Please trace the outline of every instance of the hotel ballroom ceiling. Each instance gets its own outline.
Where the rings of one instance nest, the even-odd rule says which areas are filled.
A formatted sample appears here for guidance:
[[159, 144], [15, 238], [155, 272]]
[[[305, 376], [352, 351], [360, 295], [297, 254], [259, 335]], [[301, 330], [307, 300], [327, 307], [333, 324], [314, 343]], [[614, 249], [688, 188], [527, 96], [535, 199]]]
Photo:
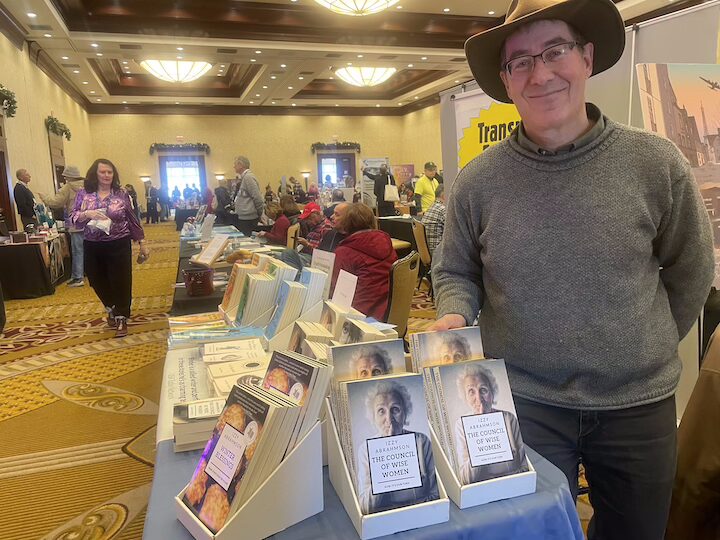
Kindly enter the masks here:
[[[402, 0], [384, 12], [362, 17], [341, 16], [310, 0], [0, 0], [0, 30], [20, 47], [24, 44], [31, 59], [91, 113], [244, 114], [403, 114], [437, 102], [439, 92], [472, 79], [463, 52], [463, 42], [473, 34], [501, 23], [510, 0]], [[139, 65], [147, 59], [205, 61], [212, 64], [210, 71], [195, 81], [187, 83], [166, 82], [152, 76]], [[627, 25], [696, 4], [701, 0], [615, 0]], [[373, 87], [352, 87], [334, 75], [336, 69], [349, 66], [395, 67], [397, 71], [388, 81]]]

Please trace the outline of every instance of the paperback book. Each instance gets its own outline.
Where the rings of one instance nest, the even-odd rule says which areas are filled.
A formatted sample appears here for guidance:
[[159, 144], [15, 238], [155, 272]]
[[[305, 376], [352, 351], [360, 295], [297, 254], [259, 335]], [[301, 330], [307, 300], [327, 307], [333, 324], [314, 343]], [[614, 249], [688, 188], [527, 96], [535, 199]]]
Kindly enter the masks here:
[[308, 289], [302, 311], [304, 313], [323, 300], [324, 296], [324, 290], [329, 288], [329, 283], [328, 274], [322, 270], [312, 267], [304, 267], [298, 281]]
[[279, 291], [277, 305], [272, 317], [265, 330], [265, 338], [270, 339], [293, 323], [300, 316], [307, 292], [307, 288], [303, 285], [297, 282], [291, 281], [283, 281], [280, 286]]
[[288, 347], [288, 350], [295, 352], [302, 352], [302, 345], [305, 340], [310, 341], [315, 341], [321, 343], [329, 343], [332, 338], [332, 334], [325, 329], [326, 328], [318, 323], [303, 321], [296, 321], [293, 330]]
[[341, 438], [345, 455], [363, 514], [376, 513], [439, 499], [439, 493], [428, 422], [423, 394], [423, 378], [417, 374], [402, 374], [369, 379], [342, 382], [340, 406], [346, 409], [346, 422], [341, 428]]
[[448, 364], [474, 359], [480, 359], [484, 357], [480, 327], [472, 326], [457, 329], [437, 332], [425, 332], [415, 333], [410, 336], [410, 352], [414, 371], [419, 372], [422, 368], [435, 365]]
[[453, 467], [461, 484], [470, 484], [529, 471], [528, 464], [505, 366], [504, 359], [468, 361], [425, 368], [426, 372], [431, 372], [428, 406], [435, 411], [430, 414], [431, 421], [445, 453]]
[[[338, 339], [339, 343], [348, 344], [388, 339], [387, 335], [369, 323], [361, 320], [353, 319], [345, 319]], [[395, 337], [398, 335], [395, 332]]]
[[347, 319], [356, 319], [360, 320], [365, 318], [365, 315], [352, 308], [345, 308], [329, 300], [324, 302], [323, 308], [320, 319], [320, 323], [336, 338], [340, 338], [343, 326]]
[[225, 405], [225, 398], [212, 398], [175, 404], [173, 408], [173, 428], [174, 448], [176, 452], [203, 448]]

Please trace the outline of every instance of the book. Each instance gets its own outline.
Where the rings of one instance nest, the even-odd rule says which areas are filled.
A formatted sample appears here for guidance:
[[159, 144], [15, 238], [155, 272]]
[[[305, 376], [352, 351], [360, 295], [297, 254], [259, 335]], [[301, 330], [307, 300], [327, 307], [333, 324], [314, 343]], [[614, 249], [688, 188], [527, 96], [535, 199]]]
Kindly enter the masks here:
[[346, 423], [341, 427], [344, 454], [348, 463], [362, 513], [366, 515], [439, 499], [439, 493], [428, 420], [423, 393], [423, 377], [417, 374], [402, 374], [342, 382], [340, 407], [345, 408]]
[[320, 323], [337, 338], [340, 337], [343, 325], [348, 318], [361, 320], [365, 318], [365, 315], [351, 307], [345, 308], [331, 301], [325, 301], [320, 318]]
[[436, 403], [435, 419], [431, 417], [435, 433], [444, 432], [440, 443], [454, 469], [461, 484], [465, 485], [529, 471], [527, 459], [505, 366], [504, 359], [478, 360], [438, 365], [424, 369], [433, 372], [431, 391]]
[[[312, 254], [311, 263], [311, 268], [315, 270], [321, 271], [327, 275], [325, 276], [333, 276], [333, 271], [335, 259], [335, 253], [316, 249], [314, 249]], [[323, 284], [322, 294], [321, 298], [326, 299], [329, 297], [329, 292], [331, 284], [328, 278]]]
[[277, 304], [272, 317], [265, 330], [265, 338], [270, 339], [290, 325], [300, 316], [307, 292], [307, 288], [303, 285], [297, 282], [285, 280], [281, 284], [279, 290]]
[[247, 275], [261, 271], [257, 266], [250, 264], [235, 263], [232, 268], [229, 280], [220, 307], [227, 315], [230, 320], [234, 320], [236, 316], [236, 312], [245, 287], [247, 283]]
[[173, 407], [173, 432], [175, 452], [203, 448], [224, 407], [225, 398], [211, 398], [182, 403], [176, 403]]
[[260, 385], [267, 369], [267, 362], [266, 362], [256, 369], [234, 374], [221, 376], [214, 376], [209, 373], [208, 378], [217, 396], [227, 397], [234, 386], [242, 384], [256, 386]]
[[232, 353], [239, 354], [245, 352], [250, 352], [265, 353], [260, 339], [247, 338], [249, 339], [245, 339], [217, 342], [203, 344], [203, 356]]
[[275, 279], [263, 271], [259, 273], [251, 274], [247, 275], [247, 284], [244, 290], [237, 311], [235, 322], [241, 326], [248, 326], [273, 307], [275, 296]]
[[304, 267], [301, 272], [298, 281], [308, 289], [302, 311], [304, 313], [323, 300], [327, 295], [323, 292], [329, 288], [329, 274], [322, 270], [312, 267]]
[[296, 268], [278, 259], [274, 258], [266, 262], [266, 263], [263, 271], [275, 279], [276, 286], [275, 287], [274, 296], [278, 296], [277, 295], [281, 286], [284, 281], [295, 281], [298, 271]]
[[327, 361], [328, 355], [328, 349], [329, 345], [326, 343], [321, 343], [313, 341], [304, 340], [302, 344], [301, 350], [301, 354], [310, 358]]
[[190, 258], [191, 262], [209, 267], [213, 265], [222, 255], [229, 242], [230, 238], [228, 235], [218, 234], [209, 241], [199, 254], [195, 255]]
[[302, 348], [302, 344], [305, 340], [310, 341], [314, 341], [322, 343], [329, 343], [333, 336], [323, 326], [318, 323], [303, 321], [296, 321], [293, 330], [288, 347], [288, 350], [295, 352], [301, 352]]
[[342, 326], [342, 329], [338, 338], [339, 343], [347, 344], [387, 339], [386, 335], [371, 324], [362, 320], [352, 319], [346, 319]]
[[272, 472], [281, 459], [279, 452], [284, 450], [290, 435], [285, 427], [296, 420], [298, 407], [279, 401], [262, 389], [246, 385], [238, 385], [232, 389], [183, 496], [182, 501], [212, 533], [217, 533], [229, 518], [252, 494], [252, 490]]
[[410, 350], [414, 371], [419, 372], [423, 367], [464, 361], [472, 359], [482, 359], [484, 355], [480, 328], [475, 326], [461, 328], [438, 332], [425, 332], [415, 333], [410, 336]]
[[218, 324], [223, 327], [224, 325], [222, 314], [218, 312], [211, 312], [207, 313], [192, 314], [182, 316], [168, 317], [169, 327], [184, 327], [190, 325]]

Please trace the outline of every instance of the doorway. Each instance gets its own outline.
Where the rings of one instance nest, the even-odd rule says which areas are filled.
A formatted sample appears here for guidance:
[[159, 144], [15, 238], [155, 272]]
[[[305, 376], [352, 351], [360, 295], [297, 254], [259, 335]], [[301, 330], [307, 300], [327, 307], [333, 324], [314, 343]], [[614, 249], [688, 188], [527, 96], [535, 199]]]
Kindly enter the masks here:
[[[327, 187], [329, 177], [330, 187], [353, 187], [356, 176], [356, 155], [354, 151], [349, 152], [327, 153], [321, 153], [317, 155], [318, 175], [323, 187]], [[349, 186], [345, 185], [345, 178], [352, 178]]]
[[160, 170], [161, 190], [172, 197], [172, 192], [177, 188], [181, 195], [186, 187], [195, 188], [202, 193], [205, 189], [207, 184], [204, 157], [200, 155], [194, 156], [159, 156]]

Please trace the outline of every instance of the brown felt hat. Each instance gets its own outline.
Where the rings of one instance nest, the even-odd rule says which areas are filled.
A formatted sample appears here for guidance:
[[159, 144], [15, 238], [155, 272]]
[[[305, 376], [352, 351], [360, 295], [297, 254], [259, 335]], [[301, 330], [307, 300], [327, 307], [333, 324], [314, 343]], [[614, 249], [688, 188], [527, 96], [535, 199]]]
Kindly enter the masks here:
[[594, 62], [592, 75], [605, 71], [614, 65], [621, 58], [625, 44], [625, 32], [623, 20], [614, 3], [610, 0], [512, 0], [503, 24], [475, 35], [468, 39], [465, 44], [465, 52], [473, 75], [481, 88], [491, 97], [502, 102], [511, 103], [499, 74], [501, 70], [500, 61], [502, 48], [507, 38], [522, 26], [540, 20], [560, 20], [566, 22], [581, 34], [586, 41], [594, 44]]

